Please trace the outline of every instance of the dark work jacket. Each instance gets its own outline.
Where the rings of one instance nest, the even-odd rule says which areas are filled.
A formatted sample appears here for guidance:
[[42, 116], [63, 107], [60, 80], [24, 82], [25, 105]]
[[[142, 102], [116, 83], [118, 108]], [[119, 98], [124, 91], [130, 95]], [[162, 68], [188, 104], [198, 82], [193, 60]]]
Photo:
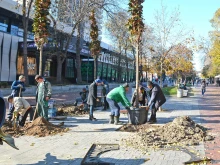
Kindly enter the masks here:
[[14, 96], [12, 97], [19, 97], [20, 89], [21, 88], [17, 85], [21, 85], [20, 84], [24, 87], [21, 89], [21, 94], [20, 95], [22, 98], [22, 91], [23, 93], [26, 89], [25, 88], [24, 82], [19, 81], [21, 80], [17, 80], [13, 82], [11, 87], [12, 91], [12, 94], [10, 94]]
[[[138, 102], [142, 104], [145, 105], [145, 101], [147, 94], [145, 90], [144, 89], [142, 97], [142, 101], [138, 100], [140, 101]], [[137, 91], [136, 93], [136, 90], [135, 90], [132, 96], [132, 97], [131, 101], [133, 106], [135, 105], [136, 95]]]
[[148, 101], [148, 106], [152, 106], [150, 105], [155, 104], [155, 108], [157, 109], [161, 106], [166, 102], [166, 99], [159, 85], [155, 84], [153, 84], [153, 87], [150, 91], [150, 98], [151, 96], [149, 103]]
[[95, 82], [93, 82], [89, 87], [89, 92], [88, 97], [87, 104], [91, 105], [95, 105], [96, 104], [97, 94], [97, 86]]

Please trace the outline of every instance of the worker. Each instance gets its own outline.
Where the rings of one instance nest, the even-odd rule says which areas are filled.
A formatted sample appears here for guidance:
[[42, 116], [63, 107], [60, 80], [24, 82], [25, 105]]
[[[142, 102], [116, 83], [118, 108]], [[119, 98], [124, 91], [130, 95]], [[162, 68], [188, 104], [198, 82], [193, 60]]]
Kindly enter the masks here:
[[34, 120], [33, 119], [34, 111], [32, 107], [30, 105], [24, 98], [20, 97], [14, 97], [10, 95], [7, 99], [9, 103], [13, 104], [14, 108], [13, 117], [14, 120], [17, 120], [18, 115], [22, 116], [21, 117], [21, 119], [19, 120], [19, 124], [22, 128], [23, 127], [27, 118], [28, 114], [30, 114], [30, 121]]
[[120, 101], [124, 107], [125, 106], [126, 110], [127, 109], [133, 110], [133, 108], [131, 104], [126, 96], [126, 92], [130, 91], [129, 90], [129, 85], [130, 84], [126, 83], [122, 85], [118, 87], [117, 87], [112, 90], [107, 94], [107, 98], [106, 99], [108, 103], [111, 110], [110, 119], [109, 123], [117, 125], [117, 124], [121, 124], [120, 120], [119, 122], [120, 114], [120, 106], [118, 104]]
[[162, 106], [166, 101], [166, 99], [159, 85], [157, 84], [155, 84], [150, 81], [148, 81], [147, 84], [147, 86], [150, 90], [150, 99], [148, 103], [148, 109], [149, 107], [151, 111], [151, 115], [150, 118], [148, 122], [151, 123], [155, 123], [157, 122], [156, 117], [156, 113], [160, 106]]

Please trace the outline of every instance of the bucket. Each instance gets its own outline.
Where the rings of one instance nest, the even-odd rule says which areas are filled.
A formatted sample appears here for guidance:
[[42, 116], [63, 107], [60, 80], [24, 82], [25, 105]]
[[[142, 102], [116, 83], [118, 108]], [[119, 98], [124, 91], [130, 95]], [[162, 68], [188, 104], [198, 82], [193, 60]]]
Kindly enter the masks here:
[[52, 118], [56, 117], [57, 109], [55, 108], [49, 108], [48, 111], [48, 118]]
[[145, 124], [147, 122], [148, 114], [148, 110], [146, 110], [146, 107], [139, 107], [141, 108], [136, 108], [133, 110], [128, 110], [128, 122], [131, 124], [136, 125], [141, 124]]
[[183, 89], [177, 89], [177, 97], [182, 98], [183, 96]]
[[188, 93], [188, 90], [183, 90], [183, 97], [187, 97]]
[[50, 108], [54, 108], [55, 100], [49, 100], [48, 103], [48, 107]]

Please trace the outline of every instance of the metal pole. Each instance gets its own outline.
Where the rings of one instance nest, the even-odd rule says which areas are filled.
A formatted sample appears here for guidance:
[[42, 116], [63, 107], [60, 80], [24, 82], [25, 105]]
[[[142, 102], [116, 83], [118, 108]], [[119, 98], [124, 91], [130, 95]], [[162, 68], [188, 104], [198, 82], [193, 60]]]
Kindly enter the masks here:
[[89, 56], [88, 54], [88, 58], [87, 69], [87, 84], [88, 82], [88, 75], [89, 63]]

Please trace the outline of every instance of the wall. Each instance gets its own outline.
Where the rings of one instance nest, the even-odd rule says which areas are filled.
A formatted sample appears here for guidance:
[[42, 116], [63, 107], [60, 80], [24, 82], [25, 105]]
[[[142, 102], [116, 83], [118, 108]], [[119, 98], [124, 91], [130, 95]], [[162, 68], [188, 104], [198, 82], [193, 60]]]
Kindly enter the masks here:
[[16, 78], [16, 64], [18, 45], [19, 37], [13, 36], [9, 34], [1, 32], [0, 33], [0, 81], [14, 81]]

